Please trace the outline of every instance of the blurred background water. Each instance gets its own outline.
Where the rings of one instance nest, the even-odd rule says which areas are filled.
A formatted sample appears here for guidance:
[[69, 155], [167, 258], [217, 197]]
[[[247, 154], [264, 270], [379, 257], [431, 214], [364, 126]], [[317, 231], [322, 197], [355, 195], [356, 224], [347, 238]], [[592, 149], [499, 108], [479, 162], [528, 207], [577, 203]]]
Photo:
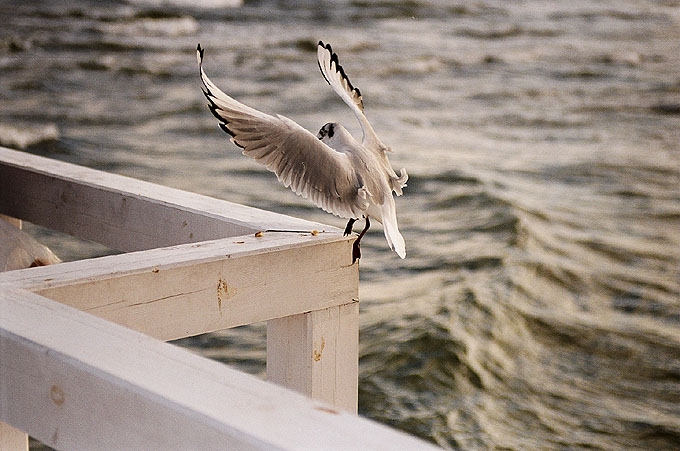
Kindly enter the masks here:
[[[260, 110], [287, 115], [315, 133], [326, 122], [337, 120], [359, 133], [354, 116], [322, 80], [315, 62], [316, 41], [331, 42], [353, 83], [361, 88], [368, 117], [383, 140], [394, 149], [393, 166], [408, 168], [410, 183], [397, 204], [400, 226], [407, 243], [408, 258], [402, 261], [390, 251], [378, 226], [365, 237], [361, 262], [360, 413], [453, 449], [679, 449], [680, 441], [680, 0], [544, 1], [281, 1], [179, 0], [36, 2], [0, 0], [0, 145], [342, 227], [345, 221], [326, 214], [278, 184], [273, 175], [242, 155], [219, 130], [200, 93], [195, 56], [197, 41], [206, 49], [206, 71], [228, 94]], [[182, 345], [255, 374], [264, 374], [264, 326], [258, 325], [179, 341]], [[28, 225], [29, 229], [67, 261], [104, 254], [109, 250]]]

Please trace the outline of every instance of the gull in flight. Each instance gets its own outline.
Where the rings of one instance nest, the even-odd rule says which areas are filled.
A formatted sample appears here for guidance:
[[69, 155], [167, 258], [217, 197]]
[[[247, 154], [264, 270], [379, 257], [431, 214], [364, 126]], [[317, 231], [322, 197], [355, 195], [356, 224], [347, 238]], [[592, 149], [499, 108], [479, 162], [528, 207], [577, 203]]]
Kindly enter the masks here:
[[406, 255], [405, 242], [398, 228], [393, 192], [400, 196], [409, 176], [403, 168], [396, 174], [386, 155], [392, 150], [381, 141], [366, 118], [360, 91], [351, 84], [330, 45], [319, 41], [317, 49], [318, 65], [325, 80], [355, 114], [363, 130], [363, 139], [359, 143], [341, 124], [333, 122], [325, 124], [315, 136], [292, 120], [282, 115], [269, 115], [242, 104], [221, 91], [207, 76], [202, 67], [204, 51], [198, 44], [197, 55], [203, 92], [209, 102], [208, 108], [220, 122], [219, 126], [230, 136], [233, 143], [243, 149], [243, 154], [252, 158], [274, 173], [282, 184], [326, 211], [340, 217], [349, 219], [345, 229], [345, 236], [351, 233], [354, 222], [363, 217], [366, 223], [353, 246], [353, 262], [361, 256], [359, 242], [370, 227], [370, 218], [374, 218], [383, 224], [385, 236], [390, 247], [403, 259]]

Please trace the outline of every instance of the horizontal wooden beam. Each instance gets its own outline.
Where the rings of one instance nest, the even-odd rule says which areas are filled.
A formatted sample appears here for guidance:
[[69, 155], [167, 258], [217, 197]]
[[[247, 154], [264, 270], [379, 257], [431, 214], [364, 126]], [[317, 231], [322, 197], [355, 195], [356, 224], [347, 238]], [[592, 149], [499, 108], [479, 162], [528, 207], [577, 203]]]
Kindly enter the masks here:
[[358, 265], [351, 262], [351, 238], [335, 233], [314, 235], [307, 234], [270, 232], [258, 237], [251, 235], [104, 257], [0, 274], [0, 287], [20, 287], [162, 340], [169, 340], [350, 303], [358, 299]]
[[26, 432], [50, 446], [60, 449], [178, 449], [301, 450], [317, 449], [334, 450], [352, 450], [435, 449], [424, 442], [239, 372], [180, 348], [150, 338], [144, 335], [26, 291], [8, 288], [0, 290], [0, 348], [2, 359], [0, 370], [0, 421]]
[[0, 213], [22, 219], [126, 252], [215, 239], [270, 229], [299, 230], [336, 230], [328, 226], [146, 182], [0, 147]]

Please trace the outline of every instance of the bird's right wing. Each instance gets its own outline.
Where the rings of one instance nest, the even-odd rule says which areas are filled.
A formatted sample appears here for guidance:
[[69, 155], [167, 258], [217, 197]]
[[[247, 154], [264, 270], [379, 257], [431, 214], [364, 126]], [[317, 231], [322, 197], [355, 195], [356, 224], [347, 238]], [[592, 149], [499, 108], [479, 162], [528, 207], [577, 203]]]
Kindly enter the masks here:
[[309, 198], [314, 204], [328, 212], [346, 218], [359, 218], [368, 207], [367, 191], [359, 183], [348, 158], [344, 153], [338, 152], [326, 145], [311, 133], [284, 116], [279, 115], [275, 117], [261, 112], [236, 101], [220, 90], [207, 76], [202, 68], [203, 50], [199, 45], [197, 49], [197, 55], [204, 94], [209, 102], [208, 108], [220, 122], [220, 127], [232, 137], [231, 141], [243, 149], [243, 154], [252, 158], [276, 174], [278, 179], [284, 186], [289, 187], [297, 194], [305, 198]]
[[345, 73], [344, 69], [340, 66], [337, 54], [333, 52], [330, 44], [325, 44], [320, 40], [317, 49], [317, 56], [319, 67], [324, 78], [336, 93], [352, 109], [360, 124], [364, 135], [362, 144], [368, 148], [381, 151], [385, 151], [390, 150], [378, 137], [365, 115], [361, 93], [359, 89], [354, 87]]

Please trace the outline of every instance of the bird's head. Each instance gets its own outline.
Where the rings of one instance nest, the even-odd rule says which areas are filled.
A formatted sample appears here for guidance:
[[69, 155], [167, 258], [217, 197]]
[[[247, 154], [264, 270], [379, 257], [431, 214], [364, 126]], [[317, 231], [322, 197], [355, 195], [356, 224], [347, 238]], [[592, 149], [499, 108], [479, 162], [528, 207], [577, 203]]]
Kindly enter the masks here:
[[334, 123], [326, 123], [319, 131], [316, 137], [322, 141], [333, 138], [335, 134], [335, 128], [340, 124]]
[[332, 122], [324, 125], [319, 131], [316, 137], [329, 146], [334, 147], [333, 143], [337, 144], [350, 143], [354, 140], [349, 132], [339, 123]]

